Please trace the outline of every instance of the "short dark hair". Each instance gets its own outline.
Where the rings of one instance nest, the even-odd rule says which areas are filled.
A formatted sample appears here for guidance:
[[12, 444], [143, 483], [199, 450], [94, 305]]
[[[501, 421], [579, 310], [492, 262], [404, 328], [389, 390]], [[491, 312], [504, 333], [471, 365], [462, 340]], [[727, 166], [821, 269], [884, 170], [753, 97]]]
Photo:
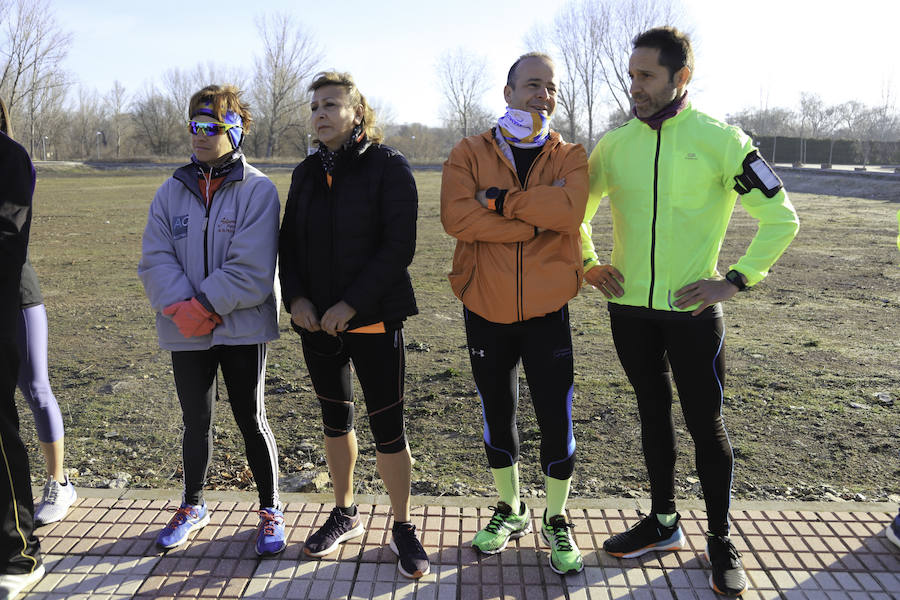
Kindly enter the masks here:
[[524, 60], [530, 58], [539, 58], [545, 61], [555, 67], [554, 61], [548, 54], [540, 52], [530, 52], [520, 56], [512, 65], [508, 73], [507, 80], [507, 84], [509, 87], [514, 88], [515, 74], [520, 63]]
[[673, 27], [666, 26], [653, 28], [642, 33], [635, 37], [633, 41], [633, 48], [654, 48], [659, 50], [659, 64], [666, 67], [670, 74], [670, 80], [674, 80], [674, 75], [684, 67], [688, 68], [693, 75], [694, 69], [694, 56], [690, 39], [687, 34]]

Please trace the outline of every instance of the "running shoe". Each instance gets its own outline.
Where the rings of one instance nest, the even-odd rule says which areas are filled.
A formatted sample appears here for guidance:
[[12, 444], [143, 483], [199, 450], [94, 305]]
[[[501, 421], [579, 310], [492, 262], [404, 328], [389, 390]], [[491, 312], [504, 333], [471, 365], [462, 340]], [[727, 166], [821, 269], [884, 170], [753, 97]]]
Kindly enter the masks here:
[[170, 549], [185, 543], [190, 532], [201, 529], [208, 524], [210, 519], [206, 503], [199, 505], [193, 505], [183, 502], [165, 528], [158, 534], [157, 545], [164, 549]]
[[322, 527], [308, 538], [305, 544], [304, 552], [307, 556], [314, 557], [324, 556], [336, 550], [339, 544], [350, 539], [363, 535], [364, 530], [358, 509], [356, 515], [349, 517], [343, 514], [338, 507], [335, 507]]
[[895, 545], [900, 549], [900, 512], [898, 514], [887, 528], [885, 532], [886, 537]]
[[414, 524], [406, 522], [401, 523], [395, 522], [392, 528], [392, 536], [390, 542], [390, 548], [398, 557], [398, 570], [404, 576], [411, 579], [418, 579], [431, 572], [428, 557], [416, 535], [416, 529]]
[[552, 570], [558, 574], [562, 575], [578, 573], [583, 570], [583, 560], [580, 552], [571, 535], [570, 531], [574, 526], [566, 521], [564, 515], [556, 515], [547, 520], [545, 511], [542, 521], [542, 535], [544, 539], [551, 547], [550, 558], [549, 562]]
[[77, 494], [74, 486], [67, 477], [65, 483], [61, 483], [50, 476], [43, 489], [42, 499], [35, 511], [34, 520], [37, 527], [62, 520], [77, 498]]
[[708, 536], [705, 556], [711, 565], [712, 571], [709, 580], [711, 588], [718, 594], [730, 596], [740, 596], [747, 588], [747, 579], [740, 559], [740, 555], [728, 536]]
[[651, 513], [631, 528], [606, 540], [603, 545], [604, 550], [610, 555], [623, 558], [633, 558], [638, 557], [650, 551], [660, 551], [677, 550], [683, 548], [687, 542], [679, 524], [680, 516], [676, 514], [676, 522], [670, 527], [663, 526], [659, 521], [655, 513]]
[[271, 507], [258, 510], [260, 518], [257, 534], [256, 545], [256, 553], [260, 556], [269, 556], [278, 554], [286, 548], [284, 521], [283, 512], [277, 508]]
[[523, 501], [520, 505], [519, 514], [513, 514], [511, 506], [500, 500], [495, 507], [488, 507], [494, 509], [494, 513], [486, 527], [477, 532], [472, 542], [474, 548], [485, 554], [496, 554], [505, 549], [510, 539], [517, 539], [531, 532], [531, 524], [530, 511]]
[[45, 568], [43, 564], [39, 564], [31, 573], [11, 574], [4, 574], [0, 575], [0, 598], [11, 600], [15, 598], [23, 591], [38, 582], [45, 574]]

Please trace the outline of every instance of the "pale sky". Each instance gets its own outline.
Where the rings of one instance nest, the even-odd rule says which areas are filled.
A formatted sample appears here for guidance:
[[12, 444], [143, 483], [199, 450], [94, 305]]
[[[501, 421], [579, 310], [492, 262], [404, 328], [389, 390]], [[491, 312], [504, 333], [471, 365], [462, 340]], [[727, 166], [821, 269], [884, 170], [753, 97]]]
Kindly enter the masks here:
[[[439, 126], [442, 102], [435, 70], [439, 55], [460, 45], [487, 56], [491, 85], [483, 103], [499, 116], [504, 110], [502, 91], [508, 66], [526, 49], [521, 38], [539, 21], [552, 19], [563, 0], [457, 0], [449, 3], [426, 0], [285, 0], [190, 2], [171, 0], [127, 3], [120, 0], [53, 0], [59, 24], [75, 36], [65, 66], [79, 83], [104, 95], [118, 78], [132, 94], [149, 82], [161, 83], [163, 73], [174, 66], [191, 71], [200, 62], [252, 70], [253, 57], [261, 52], [253, 17], [263, 12], [290, 12], [311, 31], [324, 50], [323, 67], [352, 72], [362, 92], [380, 104], [389, 103], [396, 122], [417, 122]], [[885, 89], [896, 99], [900, 90], [900, 67], [896, 52], [897, 24], [900, 20], [900, 4], [894, 0], [751, 0], [683, 0], [687, 8], [683, 22], [692, 33], [696, 56], [695, 77], [689, 88], [694, 106], [720, 118], [744, 108], [765, 105], [797, 109], [801, 91], [818, 93], [828, 105], [853, 100], [879, 105]]]

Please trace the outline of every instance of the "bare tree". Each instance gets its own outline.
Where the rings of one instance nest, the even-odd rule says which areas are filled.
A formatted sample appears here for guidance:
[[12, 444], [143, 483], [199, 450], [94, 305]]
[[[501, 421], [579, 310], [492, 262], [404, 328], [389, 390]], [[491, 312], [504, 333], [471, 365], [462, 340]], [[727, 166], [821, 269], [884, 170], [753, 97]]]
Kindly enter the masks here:
[[96, 91], [80, 86], [78, 90], [75, 108], [70, 112], [69, 125], [71, 143], [72, 147], [77, 149], [79, 158], [87, 158], [92, 154], [92, 150], [96, 147], [99, 160], [99, 144], [103, 143], [104, 134], [101, 130], [100, 123], [102, 119], [101, 108], [101, 101]]
[[669, 25], [674, 26], [679, 25], [676, 15], [683, 13], [680, 0], [596, 0], [605, 4], [605, 9], [601, 14], [607, 26], [606, 30], [600, 38], [601, 67], [604, 81], [612, 98], [621, 111], [630, 113], [631, 104], [628, 68], [633, 39], [642, 32], [652, 27]]
[[380, 97], [371, 97], [367, 96], [367, 101], [375, 113], [377, 125], [383, 130], [397, 122], [397, 114], [395, 108], [388, 98]]
[[821, 139], [827, 137], [830, 139], [828, 164], [832, 162], [835, 131], [838, 123], [839, 111], [838, 107], [825, 105], [818, 93], [802, 92], [800, 98], [800, 109], [798, 114], [800, 125], [801, 162], [807, 162], [806, 148], [808, 139]]
[[575, 132], [574, 120], [579, 116], [586, 121], [586, 143], [588, 148], [592, 148], [595, 141], [595, 125], [602, 87], [601, 40], [609, 27], [605, 16], [609, 9], [602, 0], [572, 0], [560, 9], [553, 22], [550, 36], [562, 61], [563, 69], [560, 80], [560, 93], [558, 99], [570, 123], [571, 134]]
[[322, 54], [319, 46], [310, 33], [287, 13], [258, 17], [256, 25], [263, 43], [263, 54], [255, 59], [255, 70], [253, 78], [253, 97], [257, 111], [254, 128], [265, 157], [270, 157], [279, 149], [279, 141], [283, 132], [305, 130], [306, 124], [301, 118], [301, 106], [306, 104], [306, 85], [321, 59]]
[[172, 105], [180, 109], [180, 120], [184, 121], [188, 119], [188, 105], [190, 98], [202, 85], [198, 83], [190, 72], [175, 67], [165, 71], [162, 77], [162, 86], [161, 91], [168, 99]]
[[142, 141], [146, 143], [150, 152], [158, 156], [168, 156], [184, 145], [185, 135], [180, 135], [176, 125], [187, 108], [177, 106], [172, 99], [158, 90], [155, 86], [149, 84], [135, 96], [133, 103], [133, 111], [136, 125], [140, 132]]
[[864, 166], [869, 164], [873, 146], [872, 141], [884, 141], [889, 138], [883, 131], [891, 129], [896, 117], [890, 107], [890, 98], [886, 97], [880, 106], [872, 107], [858, 101], [849, 101], [837, 106], [839, 124], [843, 126], [844, 133], [853, 141], [860, 155]]
[[440, 83], [440, 87], [446, 102], [445, 108], [448, 125], [457, 127], [464, 138], [474, 132], [479, 113], [483, 116], [486, 111], [480, 104], [482, 98], [487, 89], [487, 61], [483, 56], [472, 53], [459, 47], [440, 56], [437, 66], [437, 72]]
[[550, 55], [557, 54], [556, 61], [556, 74], [559, 80], [557, 91], [557, 113], [563, 120], [564, 126], [556, 129], [564, 131], [567, 141], [572, 142], [586, 142], [582, 139], [580, 122], [581, 118], [581, 90], [578, 79], [570, 53], [561, 53], [554, 50], [561, 45], [552, 41], [557, 29], [544, 26], [538, 26], [530, 31], [525, 37], [525, 45], [531, 51], [539, 51]]
[[768, 158], [772, 163], [776, 163], [778, 137], [791, 135], [795, 129], [795, 114], [787, 108], [766, 108], [757, 109], [745, 109], [737, 113], [726, 115], [727, 121], [742, 128], [751, 136], [773, 136], [772, 154]]
[[30, 119], [27, 123], [26, 137], [29, 144], [35, 148], [32, 156], [41, 156], [45, 161], [49, 158], [61, 158], [70, 149], [64, 140], [65, 127], [69, 119], [69, 115], [64, 106], [65, 102], [66, 90], [63, 86], [44, 87], [37, 92], [31, 100], [37, 108], [33, 113], [35, 117]]
[[808, 139], [818, 139], [828, 132], [830, 121], [834, 121], [835, 110], [826, 106], [819, 95], [811, 92], [802, 92], [800, 96], [800, 109], [799, 113], [800, 125], [800, 163], [806, 163], [806, 143]]
[[599, 136], [600, 106], [606, 98], [616, 107], [610, 112], [608, 122], [618, 122], [622, 116], [631, 114], [630, 83], [628, 67], [633, 37], [651, 27], [674, 24], [681, 0], [571, 0], [556, 14], [548, 34], [562, 67], [558, 100], [571, 132], [574, 133], [576, 119], [586, 123], [586, 144], [591, 148]]
[[120, 159], [121, 145], [127, 121], [126, 116], [127, 95], [125, 87], [120, 81], [115, 80], [111, 89], [104, 98], [104, 105], [106, 113], [109, 115], [111, 132], [115, 149], [115, 158]]
[[65, 86], [65, 77], [61, 66], [72, 40], [71, 34], [62, 30], [56, 20], [49, 0], [16, 0], [9, 3], [3, 2], [0, 6], [6, 21], [5, 39], [0, 40], [1, 69], [0, 74], [0, 90], [16, 120], [22, 124], [18, 128], [22, 142], [34, 153], [38, 127], [37, 122], [42, 110], [49, 110], [44, 101], [57, 96], [47, 90]]

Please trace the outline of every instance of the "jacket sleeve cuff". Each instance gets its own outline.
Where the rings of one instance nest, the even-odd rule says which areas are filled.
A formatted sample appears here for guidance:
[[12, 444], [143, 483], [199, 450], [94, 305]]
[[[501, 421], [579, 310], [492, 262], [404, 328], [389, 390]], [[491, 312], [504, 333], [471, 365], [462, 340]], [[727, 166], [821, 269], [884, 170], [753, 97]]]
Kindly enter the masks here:
[[583, 270], [586, 272], [592, 268], [601, 264], [598, 259], [591, 257], [584, 259], [583, 264]]
[[201, 292], [195, 295], [195, 297], [203, 306], [205, 308], [211, 313], [217, 313], [216, 309], [213, 306], [207, 297], [204, 293]]

